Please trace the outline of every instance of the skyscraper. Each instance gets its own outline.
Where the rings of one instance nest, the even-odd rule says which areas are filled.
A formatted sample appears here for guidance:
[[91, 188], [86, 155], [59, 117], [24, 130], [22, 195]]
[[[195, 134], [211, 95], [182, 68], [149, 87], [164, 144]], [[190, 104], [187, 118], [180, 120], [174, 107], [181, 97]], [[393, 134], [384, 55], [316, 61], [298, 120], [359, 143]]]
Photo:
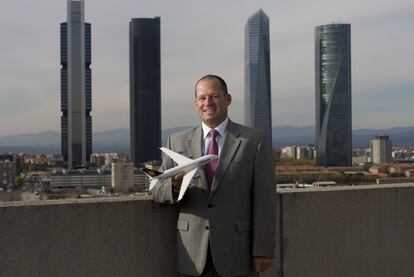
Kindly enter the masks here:
[[131, 159], [137, 167], [144, 162], [154, 160], [159, 160], [160, 155], [159, 150], [161, 143], [161, 65], [160, 58], [160, 17], [153, 18], [135, 18], [130, 21], [130, 125]]
[[244, 103], [245, 107], [244, 116], [246, 125], [263, 130], [268, 134], [270, 139], [272, 138], [271, 86], [270, 67], [270, 54], [269, 31], [269, 18], [260, 8], [257, 12], [250, 16], [245, 27], [245, 84]]
[[61, 23], [60, 27], [61, 41], [61, 148], [62, 154], [67, 162], [69, 169], [85, 165], [92, 151], [92, 119], [90, 113], [92, 109], [91, 102], [91, 25], [84, 22], [84, 0], [67, 0], [67, 22]]
[[315, 64], [316, 112], [316, 147], [317, 151], [316, 164], [320, 166], [350, 166], [352, 163], [352, 124], [351, 101], [351, 28], [350, 24], [329, 24], [315, 27]]

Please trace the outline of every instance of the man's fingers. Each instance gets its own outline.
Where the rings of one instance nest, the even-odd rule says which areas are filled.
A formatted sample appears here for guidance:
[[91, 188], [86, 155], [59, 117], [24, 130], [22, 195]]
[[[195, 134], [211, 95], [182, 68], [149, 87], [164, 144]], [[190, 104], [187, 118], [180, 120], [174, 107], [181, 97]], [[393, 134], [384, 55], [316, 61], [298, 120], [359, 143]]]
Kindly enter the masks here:
[[185, 174], [184, 172], [180, 171], [179, 173], [174, 176], [173, 177], [173, 181], [177, 182], [181, 182]]
[[178, 189], [180, 188], [183, 178], [185, 174], [185, 173], [181, 171], [182, 172], [177, 173], [176, 175], [172, 177], [172, 183], [175, 188]]

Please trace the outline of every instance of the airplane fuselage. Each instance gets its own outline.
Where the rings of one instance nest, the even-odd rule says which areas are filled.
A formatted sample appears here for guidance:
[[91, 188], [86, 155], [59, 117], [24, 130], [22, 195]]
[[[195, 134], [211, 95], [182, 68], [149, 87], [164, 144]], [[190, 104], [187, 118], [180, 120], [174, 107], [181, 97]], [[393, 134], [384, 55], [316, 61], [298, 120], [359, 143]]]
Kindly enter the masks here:
[[182, 172], [186, 173], [192, 170], [210, 162], [218, 158], [216, 157], [218, 156], [209, 154], [198, 158], [192, 161], [174, 167], [165, 171], [160, 175], [152, 178], [155, 179], [163, 179], [175, 176], [177, 173]]

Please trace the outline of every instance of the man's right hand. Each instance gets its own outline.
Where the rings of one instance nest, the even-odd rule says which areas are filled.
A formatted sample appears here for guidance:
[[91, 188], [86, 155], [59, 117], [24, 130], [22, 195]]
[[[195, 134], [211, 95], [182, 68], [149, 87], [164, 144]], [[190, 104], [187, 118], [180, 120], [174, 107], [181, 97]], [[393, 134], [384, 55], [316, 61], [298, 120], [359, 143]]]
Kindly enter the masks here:
[[175, 175], [176, 176], [171, 177], [172, 183], [174, 190], [179, 191], [181, 187], [182, 181], [185, 174], [186, 173], [182, 171]]

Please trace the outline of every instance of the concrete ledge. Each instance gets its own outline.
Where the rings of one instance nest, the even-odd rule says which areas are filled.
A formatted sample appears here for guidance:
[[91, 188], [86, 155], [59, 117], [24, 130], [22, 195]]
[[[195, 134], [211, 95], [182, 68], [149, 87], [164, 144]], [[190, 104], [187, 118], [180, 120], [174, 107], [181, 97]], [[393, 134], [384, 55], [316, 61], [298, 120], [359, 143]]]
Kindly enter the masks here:
[[0, 207], [6, 207], [29, 206], [40, 206], [47, 205], [45, 206], [56, 205], [69, 205], [73, 204], [96, 203], [102, 203], [125, 202], [129, 202], [139, 200], [152, 200], [152, 195], [140, 195], [138, 196], [122, 196], [116, 197], [86, 198], [60, 199], [54, 200], [46, 200], [24, 201], [18, 201], [0, 202]]
[[281, 194], [286, 193], [304, 193], [316, 192], [341, 191], [355, 191], [364, 190], [387, 189], [391, 189], [406, 188], [411, 187], [409, 188], [414, 188], [414, 183], [397, 183], [397, 184], [367, 185], [344, 186], [321, 187], [318, 188], [314, 187], [304, 188], [279, 188], [278, 187], [277, 192]]

